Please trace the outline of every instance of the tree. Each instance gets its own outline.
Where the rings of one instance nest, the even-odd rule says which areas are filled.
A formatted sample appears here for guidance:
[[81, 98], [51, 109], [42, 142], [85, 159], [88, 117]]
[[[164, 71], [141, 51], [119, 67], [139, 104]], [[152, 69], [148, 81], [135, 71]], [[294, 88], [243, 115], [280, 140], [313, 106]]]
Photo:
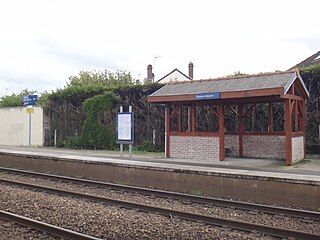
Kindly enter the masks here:
[[128, 85], [133, 84], [134, 79], [132, 77], [130, 73], [125, 71], [109, 72], [106, 69], [103, 73], [103, 71], [99, 71], [93, 70], [95, 71], [80, 71], [79, 76], [73, 76], [69, 77], [69, 83], [67, 83], [67, 86], [84, 85], [95, 84], [99, 84], [111, 86], [124, 85]]
[[23, 106], [23, 104], [22, 100], [23, 96], [27, 96], [36, 93], [36, 91], [29, 91], [28, 89], [24, 89], [18, 94], [12, 93], [14, 94], [4, 96], [0, 98], [0, 107], [12, 107]]

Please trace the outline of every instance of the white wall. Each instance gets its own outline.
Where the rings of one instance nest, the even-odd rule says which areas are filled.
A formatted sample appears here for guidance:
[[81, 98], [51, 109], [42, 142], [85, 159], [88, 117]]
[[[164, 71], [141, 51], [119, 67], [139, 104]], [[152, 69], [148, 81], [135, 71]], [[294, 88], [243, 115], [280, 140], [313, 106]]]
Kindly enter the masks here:
[[[29, 115], [26, 111], [26, 107], [18, 107], [14, 108], [0, 108], [0, 145], [24, 146], [28, 146], [29, 142]], [[43, 126], [43, 109], [40, 107], [34, 107], [34, 113], [31, 114], [31, 145], [35, 146], [37, 145], [42, 147], [44, 139]]]

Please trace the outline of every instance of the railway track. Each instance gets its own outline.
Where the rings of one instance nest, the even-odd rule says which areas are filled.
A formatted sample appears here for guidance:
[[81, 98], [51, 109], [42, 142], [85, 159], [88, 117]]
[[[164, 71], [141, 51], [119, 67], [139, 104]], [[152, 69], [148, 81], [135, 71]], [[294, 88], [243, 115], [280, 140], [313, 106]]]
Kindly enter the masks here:
[[[126, 201], [122, 201], [113, 199], [85, 194], [53, 188], [46, 187], [33, 184], [29, 184], [20, 182], [1, 179], [0, 182], [4, 184], [9, 184], [33, 190], [42, 191], [60, 195], [84, 199], [118, 206], [131, 209], [160, 214], [170, 217], [174, 217], [187, 220], [196, 221], [218, 226], [227, 226], [236, 229], [248, 231], [254, 231], [266, 234], [283, 238], [292, 237], [296, 239], [320, 239], [320, 235], [287, 229], [279, 228], [239, 221], [198, 214], [151, 206], [134, 203]], [[295, 210], [293, 216], [297, 216], [298, 212], [302, 212], [301, 217], [306, 217], [314, 219], [319, 219], [319, 213], [307, 211]], [[104, 186], [109, 184], [92, 181], [75, 179], [71, 178], [75, 181], [79, 181], [92, 184], [101, 184]], [[161, 192], [163, 198], [164, 194], [171, 197], [173, 196], [163, 191], [151, 190], [153, 195], [157, 195], [153, 192]], [[118, 186], [131, 189], [131, 187], [121, 185], [111, 184], [113, 187]], [[60, 180], [66, 180], [66, 177], [54, 176]], [[185, 196], [189, 196], [191, 195], [184, 195], [184, 200], [191, 200]], [[51, 175], [43, 174], [39, 174], [43, 176], [51, 177]], [[200, 201], [200, 197], [190, 196]], [[24, 171], [18, 171], [26, 174], [28, 174]], [[177, 194], [177, 196], [181, 196], [184, 194]], [[207, 201], [212, 198], [205, 198]], [[143, 189], [143, 191], [148, 191], [148, 189]], [[249, 204], [246, 204], [246, 208], [248, 208]], [[290, 209], [286, 209], [287, 212]], [[139, 188], [134, 188], [135, 189], [141, 189]]]
[[204, 197], [168, 191], [158, 190], [119, 184], [109, 183], [96, 181], [77, 178], [68, 177], [64, 176], [33, 172], [22, 170], [3, 168], [0, 167], [0, 171], [10, 172], [13, 173], [39, 177], [48, 178], [69, 182], [80, 184], [84, 184], [93, 186], [97, 187], [106, 188], [123, 191], [132, 192], [148, 195], [152, 195], [158, 197], [170, 198], [185, 201], [204, 204], [211, 204], [216, 206], [237, 208], [238, 209], [244, 210], [261, 212], [278, 215], [284, 215], [288, 216], [315, 220], [320, 222], [320, 212], [316, 212], [312, 211], [297, 209], [273, 206], [251, 203], [242, 202], [231, 200], [208, 197]]
[[67, 239], [74, 240], [100, 240], [100, 238], [98, 238], [80, 233], [49, 224], [32, 219], [22, 216], [8, 212], [0, 210], [0, 218], [7, 221], [12, 222], [34, 229], [44, 232], [49, 233], [55, 236], [60, 237]]

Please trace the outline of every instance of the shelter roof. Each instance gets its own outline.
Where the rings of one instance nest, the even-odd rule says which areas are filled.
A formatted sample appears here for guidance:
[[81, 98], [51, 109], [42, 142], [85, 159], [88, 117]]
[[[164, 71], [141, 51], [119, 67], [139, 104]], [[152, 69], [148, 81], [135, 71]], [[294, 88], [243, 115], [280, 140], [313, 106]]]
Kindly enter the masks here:
[[299, 73], [295, 71], [291, 72], [280, 72], [263, 74], [239, 76], [234, 77], [199, 80], [195, 80], [180, 82], [172, 82], [168, 84], [152, 94], [148, 98], [148, 102], [167, 102], [175, 100], [181, 101], [186, 100], [197, 100], [216, 99], [239, 98], [281, 95], [286, 94], [293, 83], [297, 80], [303, 91], [303, 96], [306, 98], [309, 94]]

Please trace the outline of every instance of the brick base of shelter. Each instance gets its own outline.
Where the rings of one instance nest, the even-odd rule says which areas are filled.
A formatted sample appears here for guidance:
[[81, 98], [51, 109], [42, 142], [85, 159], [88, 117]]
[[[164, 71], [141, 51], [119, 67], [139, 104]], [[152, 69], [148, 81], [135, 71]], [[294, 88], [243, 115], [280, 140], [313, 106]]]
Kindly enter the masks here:
[[174, 158], [190, 159], [207, 160], [219, 161], [219, 137], [199, 136], [170, 136], [170, 156]]
[[[219, 136], [170, 136], [170, 157], [175, 158], [200, 160], [209, 161], [219, 161]], [[254, 158], [286, 160], [286, 140], [284, 135], [259, 135], [255, 134], [251, 135], [247, 135], [243, 136], [243, 157]], [[240, 157], [239, 150], [239, 135], [233, 134], [225, 135], [225, 149], [227, 157]], [[304, 157], [304, 136], [292, 137], [292, 159], [293, 163], [302, 160]]]

